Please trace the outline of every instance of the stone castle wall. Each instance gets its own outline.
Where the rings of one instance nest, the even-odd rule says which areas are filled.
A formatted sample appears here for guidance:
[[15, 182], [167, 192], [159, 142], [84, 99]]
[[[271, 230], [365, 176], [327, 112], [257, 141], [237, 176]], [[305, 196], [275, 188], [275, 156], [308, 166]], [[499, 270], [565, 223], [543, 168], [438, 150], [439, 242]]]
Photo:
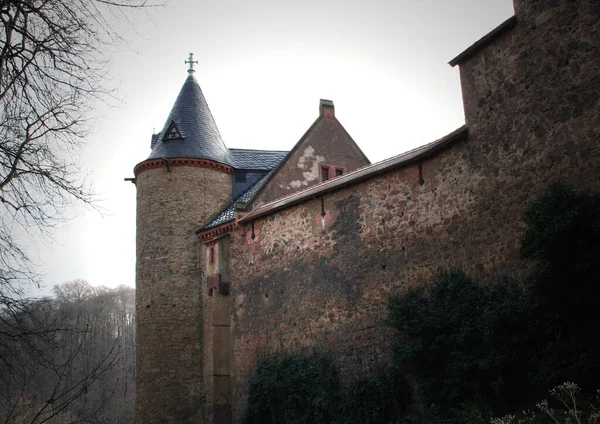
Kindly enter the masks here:
[[193, 231], [230, 200], [231, 175], [211, 169], [197, 167], [171, 166], [170, 171], [165, 167], [143, 171], [137, 177], [137, 254], [136, 277], [137, 350], [136, 363], [136, 423], [203, 423], [202, 416], [207, 401], [203, 385], [202, 314], [199, 243]]
[[[250, 224], [241, 227], [231, 235], [230, 259], [232, 308], [231, 329], [231, 366], [234, 420], [238, 420], [247, 398], [248, 377], [259, 357], [269, 352], [316, 348], [335, 357], [347, 382], [353, 375], [371, 372], [387, 361], [391, 335], [383, 323], [387, 295], [409, 286], [429, 284], [437, 268], [458, 265], [481, 282], [517, 281], [529, 265], [518, 258], [517, 250], [524, 227], [521, 218], [526, 205], [546, 190], [550, 182], [561, 181], [579, 188], [600, 189], [600, 54], [599, 9], [595, 0], [538, 2], [522, 0], [516, 4], [517, 23], [460, 64], [468, 136], [430, 157], [368, 180], [254, 221], [256, 238], [249, 238]], [[321, 218], [323, 206], [326, 212], [324, 222]]]

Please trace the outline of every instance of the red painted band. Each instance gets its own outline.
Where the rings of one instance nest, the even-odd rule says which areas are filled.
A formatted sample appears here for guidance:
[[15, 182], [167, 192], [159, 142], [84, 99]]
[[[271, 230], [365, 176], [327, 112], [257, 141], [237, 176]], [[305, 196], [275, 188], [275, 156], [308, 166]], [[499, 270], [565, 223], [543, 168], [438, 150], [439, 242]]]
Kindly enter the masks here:
[[234, 171], [232, 167], [221, 163], [206, 159], [186, 158], [167, 158], [163, 159], [153, 159], [142, 162], [135, 166], [134, 171], [134, 176], [137, 177], [142, 172], [151, 169], [156, 169], [166, 167], [168, 162], [169, 167], [181, 166], [198, 167], [215, 170], [232, 175]]

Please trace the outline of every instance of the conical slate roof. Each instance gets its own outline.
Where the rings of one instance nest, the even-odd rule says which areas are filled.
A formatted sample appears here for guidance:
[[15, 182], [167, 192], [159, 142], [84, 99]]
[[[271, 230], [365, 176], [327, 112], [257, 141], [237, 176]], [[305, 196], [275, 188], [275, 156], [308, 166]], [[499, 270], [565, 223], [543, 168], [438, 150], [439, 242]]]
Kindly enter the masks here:
[[168, 118], [161, 132], [152, 136], [152, 151], [148, 159], [184, 157], [192, 158], [207, 159], [229, 165], [233, 165], [229, 149], [225, 146], [200, 87], [194, 76], [190, 75], [186, 80], [180, 92]]

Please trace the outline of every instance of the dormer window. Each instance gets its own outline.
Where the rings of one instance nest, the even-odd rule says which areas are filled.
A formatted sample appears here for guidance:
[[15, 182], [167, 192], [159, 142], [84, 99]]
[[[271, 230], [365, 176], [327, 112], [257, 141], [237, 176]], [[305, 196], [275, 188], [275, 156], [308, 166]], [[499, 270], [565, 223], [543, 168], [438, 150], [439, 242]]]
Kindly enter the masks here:
[[174, 121], [172, 121], [164, 135], [163, 140], [169, 140], [180, 139], [182, 138], [181, 133], [177, 125]]

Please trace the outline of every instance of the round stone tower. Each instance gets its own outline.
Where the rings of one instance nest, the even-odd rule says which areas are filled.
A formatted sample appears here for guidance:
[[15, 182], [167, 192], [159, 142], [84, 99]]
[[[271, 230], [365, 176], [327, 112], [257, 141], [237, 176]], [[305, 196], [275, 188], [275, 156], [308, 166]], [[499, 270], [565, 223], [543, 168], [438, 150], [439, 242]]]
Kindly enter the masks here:
[[223, 142], [205, 99], [190, 67], [189, 73], [162, 131], [152, 136], [150, 156], [134, 168], [137, 191], [136, 335], [137, 350], [136, 365], [136, 423], [201, 423], [204, 400], [202, 376], [202, 311], [201, 294], [202, 286], [198, 239], [194, 230], [231, 201], [233, 167], [229, 151]]

